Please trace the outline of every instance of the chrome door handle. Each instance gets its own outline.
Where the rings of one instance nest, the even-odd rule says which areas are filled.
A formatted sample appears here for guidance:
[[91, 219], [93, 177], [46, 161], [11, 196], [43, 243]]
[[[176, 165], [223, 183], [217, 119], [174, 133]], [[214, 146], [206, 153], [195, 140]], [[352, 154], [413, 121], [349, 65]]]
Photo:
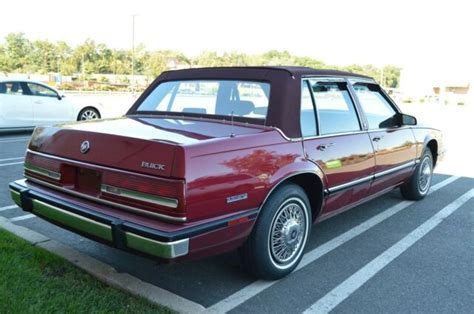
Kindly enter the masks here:
[[380, 141], [383, 137], [384, 136], [377, 136], [371, 139], [375, 142], [376, 142]]
[[326, 144], [321, 144], [317, 146], [317, 149], [321, 151], [323, 151], [330, 147], [336, 145], [333, 143], [328, 143]]

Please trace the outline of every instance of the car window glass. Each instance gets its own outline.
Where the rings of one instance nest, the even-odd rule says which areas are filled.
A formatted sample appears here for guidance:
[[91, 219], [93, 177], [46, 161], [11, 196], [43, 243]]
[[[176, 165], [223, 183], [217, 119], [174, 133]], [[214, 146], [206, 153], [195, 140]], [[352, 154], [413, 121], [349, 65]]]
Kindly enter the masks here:
[[23, 85], [19, 82], [5, 82], [0, 85], [0, 93], [4, 94], [13, 95], [23, 95], [24, 93], [22, 86]]
[[300, 114], [300, 120], [302, 135], [305, 136], [312, 136], [317, 135], [316, 121], [313, 103], [311, 97], [310, 91], [308, 85], [306, 81], [303, 81], [302, 84], [301, 105]]
[[310, 81], [312, 91], [314, 96], [315, 104], [318, 114], [320, 133], [321, 135], [328, 134], [356, 131], [360, 130], [360, 125], [354, 105], [351, 99], [345, 83], [329, 82], [320, 82], [313, 80]]
[[236, 100], [252, 103], [254, 104], [255, 108], [252, 113], [255, 117], [265, 117], [266, 115], [268, 104], [269, 86], [268, 84], [264, 84], [249, 82], [240, 82], [236, 84], [238, 93], [235, 94], [239, 96]]
[[269, 102], [270, 92], [270, 84], [260, 82], [225, 80], [191, 80], [187, 81], [173, 81], [161, 83], [150, 93], [140, 105], [137, 111], [150, 111], [173, 112], [194, 113], [212, 115], [223, 115], [227, 116], [231, 115], [252, 118], [265, 119]]
[[[162, 98], [155, 110], [162, 111], [187, 112], [197, 112], [214, 114], [218, 85], [216, 82], [205, 82], [187, 81], [189, 82], [174, 83], [176, 82], [163, 83], [169, 85], [171, 85], [166, 88], [156, 89], [165, 93], [156, 98]], [[154, 93], [158, 95], [162, 93]]]
[[382, 123], [390, 119], [394, 116], [396, 112], [392, 106], [388, 102], [381, 93], [379, 90], [371, 89], [368, 85], [358, 84], [354, 86], [354, 87], [361, 106], [366, 116], [368, 123], [369, 129], [375, 129], [382, 128]]
[[32, 83], [27, 83], [29, 90], [30, 88], [31, 94], [31, 95], [35, 96], [52, 97], [57, 97], [57, 93], [51, 89], [48, 88], [41, 85], [36, 84]]

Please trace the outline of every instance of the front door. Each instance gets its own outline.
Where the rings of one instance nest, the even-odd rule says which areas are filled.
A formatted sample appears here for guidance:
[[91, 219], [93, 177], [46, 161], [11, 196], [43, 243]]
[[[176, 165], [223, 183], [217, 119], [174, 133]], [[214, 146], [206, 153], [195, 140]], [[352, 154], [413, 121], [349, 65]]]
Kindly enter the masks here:
[[323, 215], [327, 215], [360, 200], [368, 195], [375, 166], [375, 162], [372, 145], [367, 133], [361, 129], [361, 124], [355, 107], [350, 95], [346, 82], [342, 80], [310, 79], [302, 82], [301, 123], [304, 141], [304, 150], [309, 159], [318, 164], [324, 173], [327, 198]]
[[45, 86], [33, 83], [27, 83], [33, 107], [34, 118], [37, 125], [44, 125], [60, 123], [71, 120], [73, 108], [65, 101], [61, 99], [55, 91]]
[[403, 127], [395, 126], [393, 122], [393, 118], [397, 111], [395, 106], [391, 102], [389, 98], [380, 90], [379, 86], [374, 84], [358, 83], [353, 86], [361, 107], [366, 117], [368, 125], [370, 138], [374, 147], [376, 164], [375, 171], [375, 178], [371, 188], [371, 193], [375, 193], [392, 187], [400, 183], [409, 176], [415, 165], [416, 151], [416, 146], [414, 134], [409, 127]]

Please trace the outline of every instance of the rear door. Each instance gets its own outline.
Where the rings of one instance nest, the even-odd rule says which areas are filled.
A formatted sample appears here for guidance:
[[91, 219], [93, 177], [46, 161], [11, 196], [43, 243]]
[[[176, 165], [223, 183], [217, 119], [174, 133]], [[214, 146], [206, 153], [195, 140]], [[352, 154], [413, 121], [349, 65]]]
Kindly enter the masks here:
[[26, 95], [24, 83], [20, 82], [2, 82], [0, 85], [0, 128], [30, 127], [34, 126], [32, 103], [28, 95]]
[[361, 107], [365, 115], [368, 125], [370, 139], [374, 148], [376, 165], [375, 170], [375, 179], [371, 188], [371, 193], [375, 193], [393, 187], [409, 176], [415, 164], [416, 152], [416, 145], [414, 136], [412, 130], [408, 127], [393, 126], [393, 117], [399, 111], [396, 107], [378, 85], [367, 83], [356, 83], [353, 86]]
[[27, 86], [33, 106], [33, 112], [36, 125], [45, 125], [59, 123], [72, 120], [72, 115], [73, 108], [65, 101], [61, 99], [58, 96], [57, 92], [50, 88], [39, 84], [28, 82]]
[[327, 197], [325, 207], [325, 213], [343, 208], [362, 199], [368, 194], [375, 164], [373, 149], [368, 135], [361, 127], [357, 111], [348, 89], [345, 79], [310, 79], [302, 81], [302, 95], [301, 120], [304, 148], [308, 158], [319, 165], [325, 175]]

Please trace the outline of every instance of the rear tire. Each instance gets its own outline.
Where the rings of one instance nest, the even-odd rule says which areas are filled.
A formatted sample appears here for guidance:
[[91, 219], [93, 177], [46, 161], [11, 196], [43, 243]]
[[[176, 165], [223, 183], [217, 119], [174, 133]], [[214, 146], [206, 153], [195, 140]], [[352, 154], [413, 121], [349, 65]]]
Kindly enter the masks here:
[[286, 184], [273, 192], [262, 208], [251, 234], [244, 245], [240, 250], [242, 262], [244, 269], [255, 277], [268, 280], [275, 280], [283, 277], [292, 272], [299, 263], [303, 255], [303, 251], [310, 233], [312, 222], [311, 212], [308, 198], [303, 189], [297, 185], [293, 184]]
[[410, 179], [400, 187], [401, 193], [403, 197], [409, 200], [420, 200], [424, 198], [428, 193], [431, 183], [433, 168], [433, 158], [430, 149], [426, 148], [420, 160], [420, 161]]
[[99, 119], [101, 118], [100, 114], [97, 109], [90, 107], [88, 107], [81, 110], [78, 116], [77, 121], [86, 121]]

